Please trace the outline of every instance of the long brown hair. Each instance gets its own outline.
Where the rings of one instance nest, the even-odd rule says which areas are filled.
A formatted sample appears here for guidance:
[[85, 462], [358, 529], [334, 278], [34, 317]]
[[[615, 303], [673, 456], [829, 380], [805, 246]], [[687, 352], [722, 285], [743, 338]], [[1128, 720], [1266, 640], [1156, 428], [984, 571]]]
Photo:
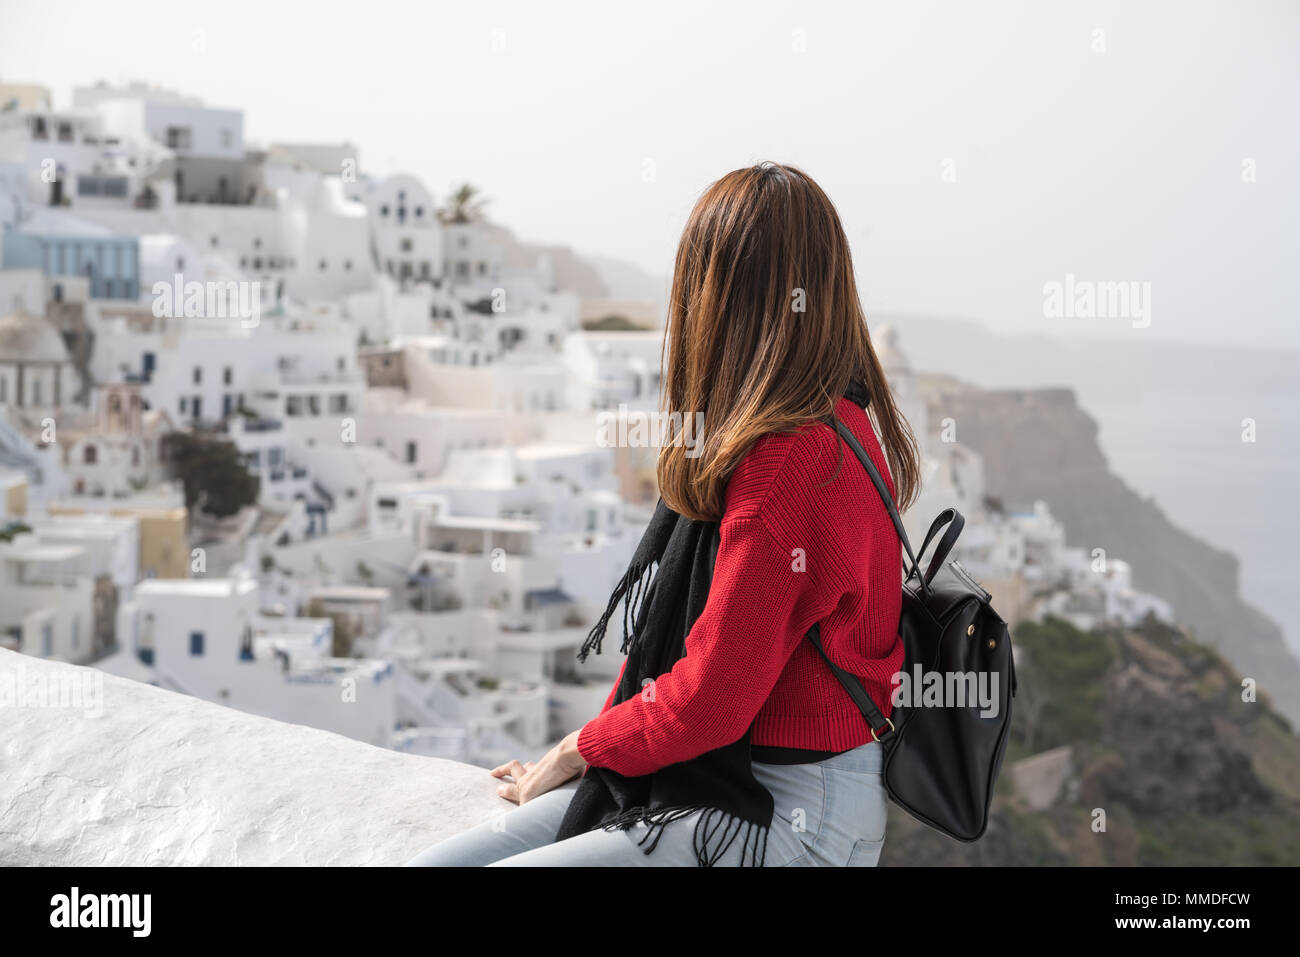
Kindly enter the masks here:
[[[913, 431], [898, 410], [873, 347], [857, 291], [848, 243], [836, 210], [819, 185], [796, 167], [766, 163], [729, 172], [707, 189], [690, 214], [677, 250], [664, 344], [662, 404], [675, 437], [665, 443], [658, 460], [659, 488], [666, 504], [686, 517], [720, 520], [730, 475], [754, 443], [766, 433], [793, 431], [829, 416], [852, 379], [864, 381], [870, 397], [869, 408], [892, 474], [900, 510], [913, 501], [919, 489], [919, 456]], [[701, 421], [704, 433], [690, 437], [676, 430]]]

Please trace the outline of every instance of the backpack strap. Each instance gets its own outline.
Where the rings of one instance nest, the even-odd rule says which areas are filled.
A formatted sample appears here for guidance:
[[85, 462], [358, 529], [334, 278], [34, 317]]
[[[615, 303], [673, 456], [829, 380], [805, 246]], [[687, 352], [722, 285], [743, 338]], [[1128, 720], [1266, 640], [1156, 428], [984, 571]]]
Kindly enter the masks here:
[[882, 714], [858, 678], [851, 673], [835, 664], [828, 656], [821, 641], [819, 624], [814, 623], [806, 635], [853, 700], [866, 719], [874, 740], [879, 741], [894, 733], [895, 728], [893, 722]]
[[[873, 461], [851, 431], [835, 416], [829, 422], [853, 451], [870, 478], [887, 510], [905, 551], [911, 562], [911, 570], [906, 569], [905, 581], [916, 574], [923, 596], [927, 596], [930, 584], [963, 530], [964, 518], [956, 508], [945, 509], [933, 522], [923, 542], [921, 549], [914, 555], [902, 521], [887, 485]], [[919, 574], [919, 558], [923, 558], [936, 534], [946, 526], [946, 530], [940, 539], [924, 575]]]
[[[882, 714], [857, 676], [837, 665], [825, 651], [821, 638], [819, 624], [814, 623], [806, 635], [865, 718], [875, 741], [881, 741], [896, 732], [893, 722]], [[896, 506], [885, 482], [879, 471], [856, 437], [837, 417], [832, 416], [829, 423], [855, 454], [870, 478], [889, 514], [912, 568], [907, 577], [918, 571], [918, 564]], [[920, 586], [924, 594], [928, 586], [928, 580], [932, 574], [920, 579]], [[938, 530], [932, 528], [931, 535]]]
[[937, 516], [927, 534], [918, 555], [923, 557], [930, 543], [939, 530], [947, 524], [947, 529], [937, 544], [925, 576], [924, 583], [928, 586], [952, 548], [964, 527], [964, 517], [957, 509], [949, 507]]
[[[917, 559], [913, 552], [904, 526], [888, 487], [876, 466], [855, 436], [838, 418], [833, 416], [830, 423], [856, 456], [866, 471], [886, 508], [912, 566], [905, 579], [910, 578], [912, 573], [918, 572]], [[923, 593], [928, 586], [928, 578], [922, 582]], [[926, 545], [930, 541], [927, 536]]]
[[[856, 437], [837, 417], [833, 416], [828, 422], [851, 449], [869, 476], [887, 510], [911, 564], [906, 580], [915, 575], [923, 598], [928, 597], [929, 585], [963, 529], [965, 519], [956, 508], [947, 508], [935, 519], [926, 536], [919, 554], [922, 558], [931, 542], [942, 528], [947, 527], [924, 574], [920, 573], [918, 558], [913, 553], [899, 513], [883, 477]], [[850, 696], [868, 723], [874, 740], [881, 741], [896, 732], [893, 722], [882, 714], [857, 676], [840, 667], [830, 659], [822, 643], [819, 624], [815, 624], [805, 634]]]

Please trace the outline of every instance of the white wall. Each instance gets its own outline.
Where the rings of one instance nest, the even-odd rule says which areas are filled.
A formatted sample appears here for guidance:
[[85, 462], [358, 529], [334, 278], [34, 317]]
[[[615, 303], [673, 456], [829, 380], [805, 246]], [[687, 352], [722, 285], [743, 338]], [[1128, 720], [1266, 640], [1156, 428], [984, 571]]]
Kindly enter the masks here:
[[480, 768], [371, 747], [328, 732], [253, 716], [102, 672], [36, 661], [0, 649], [0, 680], [57, 687], [90, 687], [90, 707], [17, 707], [6, 710], [7, 773], [0, 775], [0, 820], [24, 822], [24, 827], [0, 827], [0, 858], [11, 864], [77, 866], [236, 865], [344, 866], [401, 864], [426, 847], [513, 807], [496, 794], [497, 781]]
[[[296, 666], [284, 671], [275, 657], [241, 658], [241, 643], [246, 629], [253, 629], [259, 621], [256, 585], [250, 580], [212, 581], [196, 583], [146, 581], [138, 587], [132, 604], [136, 610], [139, 641], [154, 648], [154, 667], [161, 677], [190, 694], [248, 712], [310, 725], [379, 745], [388, 745], [395, 723], [395, 681], [382, 665], [355, 659], [338, 660], [336, 670]], [[202, 654], [192, 654], [192, 634], [202, 634]]]

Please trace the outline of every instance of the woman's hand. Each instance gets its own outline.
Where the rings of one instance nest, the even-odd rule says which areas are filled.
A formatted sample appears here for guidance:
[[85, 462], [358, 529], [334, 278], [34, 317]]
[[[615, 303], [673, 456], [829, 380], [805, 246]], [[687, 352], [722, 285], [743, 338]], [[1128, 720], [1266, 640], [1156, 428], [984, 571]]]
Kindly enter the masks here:
[[576, 748], [580, 729], [567, 736], [538, 762], [522, 763], [516, 760], [495, 768], [490, 772], [495, 778], [512, 778], [498, 787], [498, 795], [521, 805], [571, 780], [588, 766]]

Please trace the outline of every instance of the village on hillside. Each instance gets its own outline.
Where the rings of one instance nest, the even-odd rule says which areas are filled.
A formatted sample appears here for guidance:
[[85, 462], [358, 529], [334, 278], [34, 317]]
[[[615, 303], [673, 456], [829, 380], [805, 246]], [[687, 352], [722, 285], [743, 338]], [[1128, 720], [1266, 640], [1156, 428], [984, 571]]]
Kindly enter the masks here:
[[[242, 110], [211, 107], [183, 94], [142, 85], [78, 87], [62, 106], [38, 85], [0, 84], [0, 647], [100, 669], [244, 711], [329, 730], [382, 747], [485, 765], [536, 754], [599, 711], [621, 662], [615, 652], [577, 662], [577, 651], [623, 571], [657, 500], [652, 430], [626, 426], [652, 420], [659, 410], [661, 337], [650, 305], [584, 295], [566, 286], [550, 256], [520, 261], [469, 186], [440, 197], [415, 175], [369, 176], [354, 144], [247, 143]], [[1135, 589], [1126, 562], [1067, 544], [1063, 529], [1041, 502], [1001, 503], [986, 496], [980, 459], [929, 417], [898, 335], [883, 327], [872, 331], [891, 384], [924, 449], [924, 495], [906, 516], [914, 542], [942, 508], [957, 506], [968, 522], [954, 555], [991, 593], [1011, 623], [1053, 615], [1084, 629], [1174, 618], [1169, 604]]]

